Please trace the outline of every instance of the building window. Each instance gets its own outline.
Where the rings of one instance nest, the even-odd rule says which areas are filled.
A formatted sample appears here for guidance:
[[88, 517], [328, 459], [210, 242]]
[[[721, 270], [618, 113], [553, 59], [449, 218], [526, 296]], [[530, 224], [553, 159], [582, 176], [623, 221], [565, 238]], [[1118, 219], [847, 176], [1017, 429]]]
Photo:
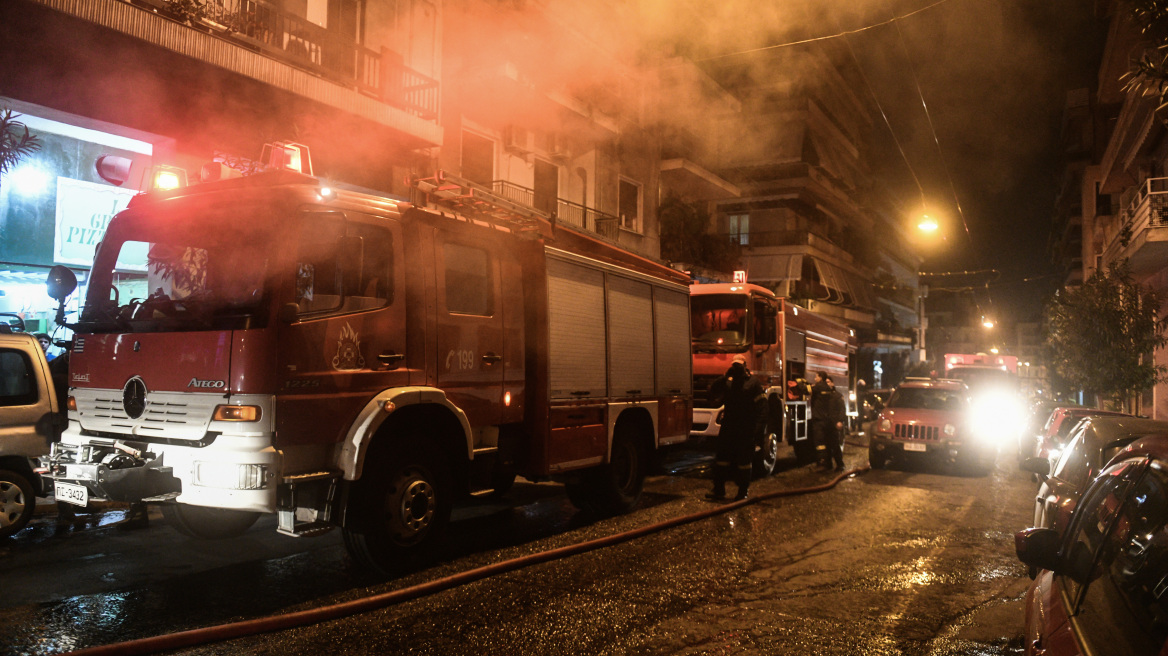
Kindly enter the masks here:
[[731, 243], [742, 245], [749, 245], [749, 214], [733, 214], [728, 216], [729, 235]]
[[462, 177], [485, 186], [490, 186], [494, 178], [494, 141], [470, 132], [464, 131], [462, 137], [461, 169]]
[[621, 227], [628, 230], [640, 232], [641, 228], [641, 185], [621, 177], [619, 185], [619, 194], [618, 205]]

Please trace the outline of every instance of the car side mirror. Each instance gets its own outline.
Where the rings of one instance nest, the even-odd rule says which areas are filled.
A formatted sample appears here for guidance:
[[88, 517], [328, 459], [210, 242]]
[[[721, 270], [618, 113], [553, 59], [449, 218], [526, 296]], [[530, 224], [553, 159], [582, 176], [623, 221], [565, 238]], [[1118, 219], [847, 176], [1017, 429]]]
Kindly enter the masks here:
[[1045, 478], [1050, 476], [1050, 461], [1046, 458], [1036, 457], [1026, 459], [1019, 463], [1019, 469], [1033, 473]]
[[1059, 549], [1061, 537], [1057, 531], [1047, 528], [1027, 528], [1015, 534], [1015, 541], [1016, 553], [1020, 561], [1032, 568], [1057, 571], [1059, 564]]

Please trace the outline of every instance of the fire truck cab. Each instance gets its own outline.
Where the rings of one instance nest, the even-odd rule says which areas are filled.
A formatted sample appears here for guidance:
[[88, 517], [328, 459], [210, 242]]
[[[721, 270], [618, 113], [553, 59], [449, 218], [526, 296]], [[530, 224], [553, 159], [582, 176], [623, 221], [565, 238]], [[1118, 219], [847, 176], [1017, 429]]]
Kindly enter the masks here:
[[52, 478], [71, 498], [158, 502], [177, 530], [198, 537], [223, 537], [245, 531], [261, 513], [278, 513], [280, 532], [301, 537], [341, 526], [353, 556], [374, 568], [389, 572], [427, 553], [458, 499], [474, 489], [507, 489], [515, 476], [563, 481], [576, 505], [601, 513], [622, 512], [636, 503], [651, 459], [660, 445], [684, 440], [690, 412], [688, 295], [679, 274], [609, 246], [561, 231], [551, 240], [536, 223], [438, 214], [395, 199], [332, 189], [312, 177], [283, 170], [138, 197], [111, 221], [97, 252], [71, 356], [68, 428], [52, 452]]

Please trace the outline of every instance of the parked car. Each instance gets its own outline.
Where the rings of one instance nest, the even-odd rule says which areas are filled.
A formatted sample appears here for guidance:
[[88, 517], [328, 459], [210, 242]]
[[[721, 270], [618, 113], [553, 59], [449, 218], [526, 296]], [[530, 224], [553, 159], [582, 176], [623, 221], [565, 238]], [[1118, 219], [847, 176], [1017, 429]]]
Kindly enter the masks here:
[[992, 442], [975, 436], [970, 425], [970, 405], [968, 389], [962, 382], [956, 380], [909, 378], [894, 391], [875, 422], [869, 442], [869, 458], [871, 466], [876, 469], [884, 468], [888, 461], [912, 458], [924, 458], [949, 464], [971, 465], [979, 471], [988, 471], [993, 465], [996, 449]]
[[0, 324], [0, 538], [11, 536], [25, 527], [33, 515], [37, 496], [46, 496], [50, 491], [46, 481], [37, 472], [37, 456], [48, 455], [50, 441], [60, 429], [62, 421], [48, 363], [39, 342], [33, 335], [13, 331], [7, 324]]
[[1045, 457], [1053, 462], [1064, 447], [1071, 431], [1080, 420], [1087, 417], [1115, 416], [1124, 417], [1133, 417], [1127, 413], [1075, 406], [1061, 406], [1052, 411], [1051, 415], [1046, 424], [1041, 435], [1037, 438], [1034, 448], [1033, 455], [1037, 457]]
[[1014, 536], [1018, 558], [1040, 571], [1026, 594], [1024, 643], [1027, 655], [1060, 656], [1098, 653], [1113, 656], [1165, 654], [1168, 644], [1168, 540], [1168, 435], [1157, 435], [1137, 440], [1123, 449], [1086, 490], [1063, 535], [1051, 528], [1028, 528]]
[[1028, 415], [1023, 427], [1018, 436], [1018, 459], [1022, 460], [1033, 456], [1034, 446], [1044, 430], [1053, 412], [1060, 407], [1079, 407], [1064, 401], [1048, 399], [1041, 399], [1031, 405]]
[[1168, 421], [1120, 416], [1085, 417], [1072, 432], [1066, 445], [1052, 467], [1048, 458], [1034, 457], [1022, 462], [1020, 468], [1038, 474], [1042, 481], [1036, 496], [1033, 526], [1049, 528], [1062, 532], [1082, 492], [1090, 482], [1117, 453], [1133, 441], [1151, 435], [1168, 435]]

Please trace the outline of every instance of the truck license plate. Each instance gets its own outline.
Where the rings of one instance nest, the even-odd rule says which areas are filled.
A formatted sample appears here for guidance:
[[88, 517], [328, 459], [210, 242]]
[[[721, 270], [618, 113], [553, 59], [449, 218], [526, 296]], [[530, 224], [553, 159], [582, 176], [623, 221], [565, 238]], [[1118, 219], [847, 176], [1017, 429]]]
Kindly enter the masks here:
[[926, 452], [927, 450], [927, 445], [922, 443], [905, 443], [903, 447], [905, 451]]
[[80, 506], [86, 506], [88, 502], [88, 490], [83, 486], [59, 482], [55, 482], [54, 487], [54, 495], [57, 501]]

